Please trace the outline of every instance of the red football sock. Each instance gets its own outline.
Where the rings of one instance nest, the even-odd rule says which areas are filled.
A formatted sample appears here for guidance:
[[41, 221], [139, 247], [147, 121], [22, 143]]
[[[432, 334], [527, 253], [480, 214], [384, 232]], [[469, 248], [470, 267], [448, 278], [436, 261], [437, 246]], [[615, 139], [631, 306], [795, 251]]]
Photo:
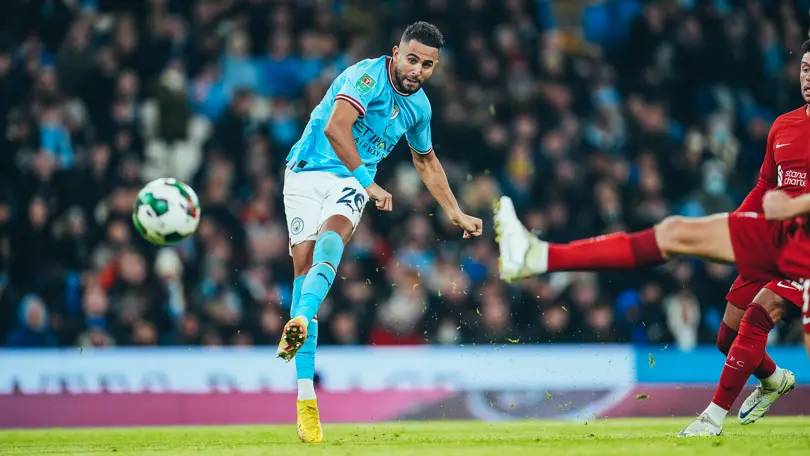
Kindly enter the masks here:
[[[732, 345], [737, 335], [737, 331], [726, 325], [725, 322], [721, 322], [718, 334], [717, 343], [717, 347], [724, 355], [728, 355]], [[756, 378], [761, 380], [771, 376], [776, 371], [777, 365], [770, 356], [766, 352], [763, 357], [762, 361], [756, 369], [753, 374]]]
[[760, 305], [752, 302], [747, 308], [741, 323], [739, 332], [732, 345], [726, 360], [717, 389], [712, 402], [728, 411], [739, 395], [748, 379], [762, 362], [765, 355], [765, 351], [768, 335], [774, 324], [767, 311]]
[[756, 378], [761, 380], [769, 377], [775, 373], [777, 366], [775, 362], [769, 355], [766, 351], [762, 360], [755, 370], [753, 374]]
[[649, 229], [636, 233], [615, 233], [566, 244], [549, 244], [548, 267], [549, 272], [560, 271], [610, 269], [630, 269], [661, 264], [665, 261], [655, 238], [655, 233], [653, 229]]

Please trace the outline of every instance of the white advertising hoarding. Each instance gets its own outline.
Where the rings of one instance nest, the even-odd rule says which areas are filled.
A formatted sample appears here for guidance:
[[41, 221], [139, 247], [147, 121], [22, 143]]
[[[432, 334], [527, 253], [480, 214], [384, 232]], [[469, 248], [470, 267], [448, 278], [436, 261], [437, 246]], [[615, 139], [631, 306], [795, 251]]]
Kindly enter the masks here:
[[[568, 346], [508, 345], [503, 346], [453, 347], [371, 347], [349, 348], [327, 347], [318, 350], [315, 370], [320, 376], [323, 388], [331, 391], [442, 388], [465, 390], [558, 388], [609, 388], [626, 385], [635, 381], [635, 354], [629, 346]], [[0, 350], [0, 395], [16, 391], [29, 394], [69, 392], [73, 393], [116, 392], [146, 392], [203, 393], [217, 391], [270, 392], [290, 392], [297, 388], [294, 363], [286, 363], [276, 358], [274, 349], [241, 349], [163, 348], [145, 349], [125, 348], [94, 350]]]

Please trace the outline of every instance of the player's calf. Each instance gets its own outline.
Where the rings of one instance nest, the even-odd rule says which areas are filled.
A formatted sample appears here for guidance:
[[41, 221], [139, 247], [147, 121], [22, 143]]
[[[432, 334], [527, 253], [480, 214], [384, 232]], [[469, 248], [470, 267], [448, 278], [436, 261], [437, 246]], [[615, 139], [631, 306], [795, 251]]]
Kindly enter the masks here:
[[304, 281], [301, 298], [297, 307], [295, 317], [305, 317], [308, 323], [314, 318], [321, 303], [326, 296], [334, 281], [344, 248], [343, 240], [340, 235], [333, 231], [328, 231], [320, 236], [316, 243], [313, 255], [313, 264]]
[[538, 240], [528, 232], [519, 221], [509, 197], [502, 197], [495, 209], [495, 222], [500, 252], [501, 278], [510, 281], [536, 274], [559, 271], [629, 269], [659, 265], [676, 255], [691, 255], [722, 262], [733, 262], [735, 258], [731, 241], [727, 214], [690, 219], [682, 217], [668, 217], [654, 228], [635, 233], [614, 233], [564, 244], [552, 244]]
[[[760, 382], [752, 393], [745, 400], [738, 411], [738, 422], [742, 424], [751, 424], [766, 414], [777, 399], [793, 390], [795, 386], [795, 375], [787, 369], [779, 368], [767, 353], [763, 353], [763, 357], [753, 374]], [[782, 319], [789, 302], [768, 288], [763, 288], [756, 296], [753, 304], [760, 306], [766, 311], [770, 320], [776, 323]]]
[[294, 310], [292, 319], [285, 325], [277, 352], [278, 356], [288, 361], [292, 359], [307, 340], [307, 327], [314, 318], [320, 306], [335, 280], [337, 268], [340, 262], [344, 247], [343, 238], [337, 233], [333, 231], [328, 231], [321, 235], [315, 244], [313, 255], [313, 264], [301, 286], [301, 296]]
[[723, 355], [727, 355], [737, 335], [737, 331], [729, 327], [725, 322], [721, 322], [716, 341], [716, 346]]
[[655, 232], [651, 229], [636, 233], [615, 233], [565, 244], [552, 244], [538, 240], [522, 225], [516, 214], [511, 199], [503, 196], [495, 206], [495, 226], [499, 241], [501, 278], [507, 281], [515, 280], [536, 274], [559, 271], [612, 269], [628, 269], [656, 265], [665, 261], [663, 254], [656, 243]]

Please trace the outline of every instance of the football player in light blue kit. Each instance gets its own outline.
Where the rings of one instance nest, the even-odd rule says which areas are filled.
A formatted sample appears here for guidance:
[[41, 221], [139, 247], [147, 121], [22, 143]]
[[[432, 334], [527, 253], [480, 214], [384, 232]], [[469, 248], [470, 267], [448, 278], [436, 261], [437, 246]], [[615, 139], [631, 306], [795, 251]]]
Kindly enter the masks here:
[[378, 210], [392, 211], [392, 196], [374, 182], [377, 164], [390, 153], [404, 134], [409, 145], [415, 166], [425, 185], [455, 225], [464, 230], [464, 237], [481, 236], [482, 221], [461, 211], [433, 149], [431, 137], [431, 106], [421, 86], [434, 72], [443, 38], [439, 30], [425, 21], [409, 25], [391, 55], [362, 61], [347, 69], [335, 79], [324, 98], [313, 111], [300, 140], [294, 145], [287, 159], [284, 188], [284, 201], [295, 274], [291, 320], [285, 325], [277, 354], [288, 362], [295, 357], [298, 381], [297, 421], [299, 438], [305, 442], [322, 442], [323, 436], [313, 383], [315, 354], [318, 330], [317, 311], [334, 281], [345, 245], [351, 237], [368, 199], [374, 200]]

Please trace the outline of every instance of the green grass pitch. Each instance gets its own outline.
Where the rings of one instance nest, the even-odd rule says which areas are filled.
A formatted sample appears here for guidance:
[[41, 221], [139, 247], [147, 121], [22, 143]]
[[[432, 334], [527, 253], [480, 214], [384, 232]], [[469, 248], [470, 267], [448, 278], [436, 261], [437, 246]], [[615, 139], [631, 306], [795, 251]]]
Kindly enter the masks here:
[[176, 455], [278, 455], [289, 456], [303, 454], [361, 456], [365, 455], [396, 456], [414, 455], [469, 456], [524, 454], [579, 456], [584, 455], [609, 456], [722, 455], [727, 456], [810, 455], [810, 417], [768, 417], [753, 425], [744, 427], [727, 418], [724, 436], [717, 438], [676, 439], [675, 435], [691, 418], [665, 419], [610, 419], [580, 423], [553, 421], [515, 421], [494, 423], [472, 422], [415, 422], [325, 426], [327, 442], [318, 446], [298, 443], [293, 426], [255, 426], [71, 429], [0, 431], [0, 455]]

